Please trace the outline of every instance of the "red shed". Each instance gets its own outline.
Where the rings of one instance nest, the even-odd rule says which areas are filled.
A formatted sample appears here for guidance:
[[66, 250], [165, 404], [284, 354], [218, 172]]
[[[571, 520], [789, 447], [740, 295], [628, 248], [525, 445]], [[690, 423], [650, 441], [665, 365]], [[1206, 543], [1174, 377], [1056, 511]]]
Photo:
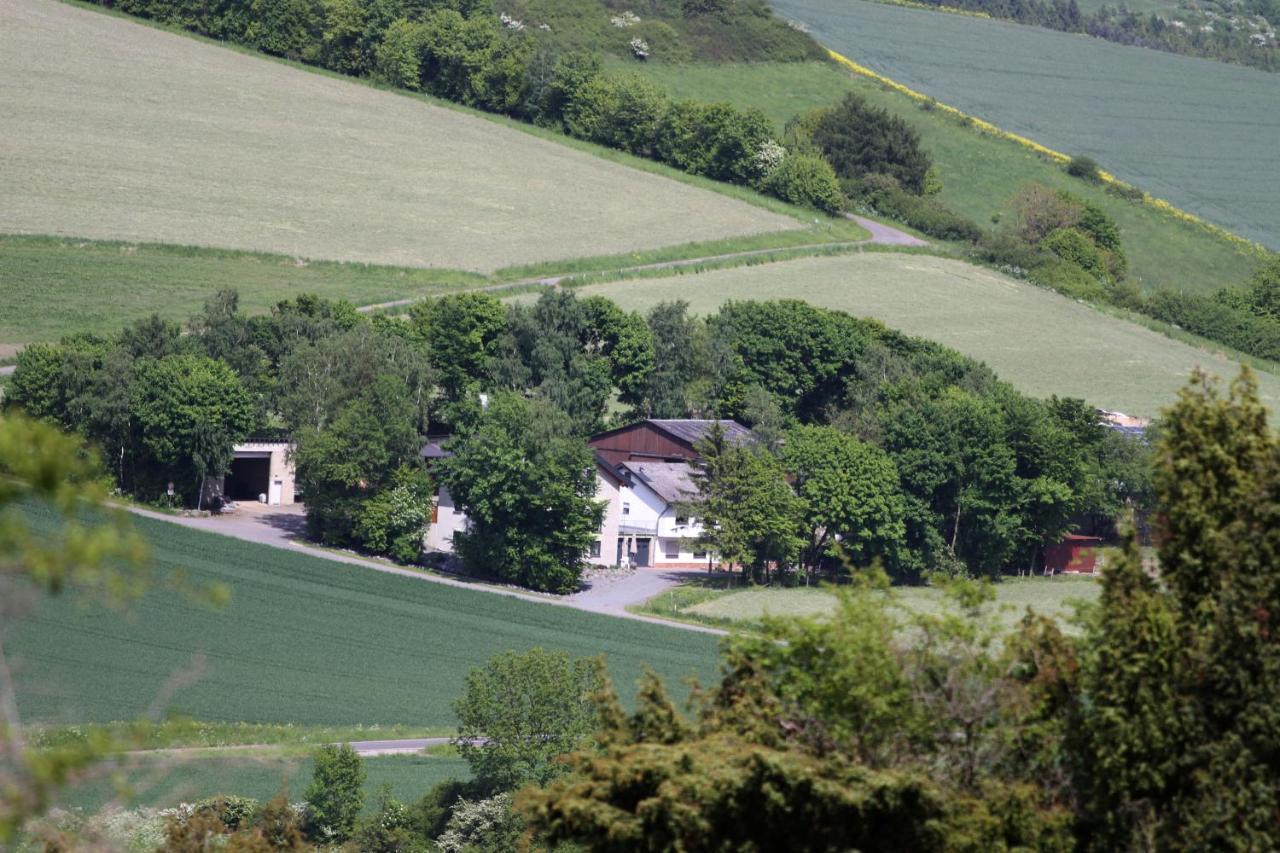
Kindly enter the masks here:
[[1045, 568], [1047, 572], [1090, 573], [1095, 572], [1097, 548], [1101, 545], [1102, 540], [1098, 537], [1070, 534], [1059, 543], [1045, 548]]

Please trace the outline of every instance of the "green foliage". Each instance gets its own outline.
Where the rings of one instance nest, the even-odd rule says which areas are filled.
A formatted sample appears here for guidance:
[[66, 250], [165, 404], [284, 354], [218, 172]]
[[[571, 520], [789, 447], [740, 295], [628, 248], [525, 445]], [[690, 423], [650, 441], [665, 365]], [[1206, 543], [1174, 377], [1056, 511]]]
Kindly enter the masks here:
[[648, 156], [654, 152], [660, 122], [667, 110], [667, 97], [651, 82], [640, 75], [629, 73], [614, 73], [597, 76], [583, 84], [565, 111], [565, 124], [569, 133], [577, 137], [642, 156]]
[[857, 565], [865, 565], [874, 559], [883, 559], [890, 566], [894, 565], [905, 542], [905, 502], [899, 486], [897, 470], [891, 458], [881, 450], [829, 427], [809, 426], [796, 428], [787, 434], [782, 453], [783, 462], [803, 506], [804, 524], [807, 536], [803, 563], [816, 568], [831, 559], [847, 558]]
[[577, 589], [582, 570], [583, 557], [599, 526], [603, 506], [594, 500], [596, 481], [591, 452], [582, 439], [572, 437], [567, 419], [551, 405], [505, 392], [494, 395], [473, 426], [454, 441], [454, 455], [441, 464], [441, 479], [471, 523], [466, 531], [454, 535], [455, 548], [472, 572], [541, 591], [567, 593]]
[[1147, 576], [1135, 547], [1105, 576], [1101, 606], [1092, 628], [1080, 715], [1079, 774], [1089, 847], [1103, 849], [1139, 844], [1227, 849], [1269, 848], [1277, 845], [1276, 808], [1277, 745], [1280, 656], [1269, 621], [1280, 606], [1280, 586], [1274, 571], [1280, 503], [1280, 446], [1247, 368], [1225, 396], [1201, 373], [1165, 417], [1159, 445], [1155, 487], [1162, 513], [1156, 522], [1160, 580]]
[[871, 174], [862, 180], [862, 189], [868, 202], [880, 213], [902, 222], [930, 236], [946, 240], [962, 240], [976, 243], [984, 234], [976, 223], [953, 211], [927, 191], [923, 196], [913, 194], [902, 189], [895, 179], [885, 175]]
[[1083, 155], [1077, 155], [1070, 158], [1066, 166], [1066, 172], [1073, 177], [1093, 182], [1100, 181], [1099, 166], [1093, 158]]
[[394, 484], [395, 472], [403, 466], [418, 463], [419, 437], [414, 425], [413, 405], [404, 382], [396, 376], [379, 375], [344, 406], [326, 429], [304, 428], [295, 435], [296, 445], [294, 456], [297, 483], [306, 496], [307, 523], [312, 535], [330, 544], [343, 545], [353, 541], [364, 502]]
[[799, 153], [787, 155], [778, 166], [762, 178], [761, 186], [764, 191], [790, 203], [814, 208], [830, 214], [838, 213], [844, 206], [845, 199], [835, 172], [826, 160], [816, 155]]
[[366, 774], [361, 758], [348, 744], [323, 746], [315, 752], [313, 778], [305, 793], [305, 799], [309, 806], [310, 833], [315, 839], [342, 842], [351, 837], [364, 802], [363, 786]]
[[759, 178], [758, 155], [762, 146], [772, 138], [772, 125], [760, 110], [741, 111], [727, 103], [705, 104], [689, 101], [683, 101], [670, 105], [658, 128], [654, 156], [683, 171], [732, 183], [751, 184]]
[[[85, 600], [117, 605], [133, 601], [147, 585], [147, 550], [121, 511], [105, 508], [99, 462], [78, 441], [45, 424], [12, 414], [0, 415], [0, 599], [0, 626], [11, 649], [14, 622], [26, 614], [33, 591], [53, 595], [72, 590]], [[95, 731], [80, 741], [43, 749], [29, 749], [18, 710], [18, 697], [4, 648], [0, 646], [0, 736], [5, 744], [0, 770], [5, 782], [0, 788], [0, 845], [13, 841], [27, 819], [43, 813], [58, 792], [95, 763], [113, 746], [109, 737]], [[57, 535], [45, 535], [31, 524], [28, 512], [33, 505], [43, 507], [58, 520]]]
[[723, 564], [741, 566], [745, 574], [758, 581], [766, 579], [772, 565], [781, 571], [794, 564], [803, 544], [801, 533], [802, 504], [785, 479], [785, 472], [779, 461], [760, 448], [729, 445], [717, 424], [698, 449], [701, 456], [698, 479], [699, 499], [695, 509], [703, 525], [701, 544], [717, 555]]
[[408, 808], [393, 797], [390, 785], [384, 783], [377, 795], [377, 804], [373, 813], [361, 821], [353, 839], [357, 849], [364, 853], [412, 853], [429, 849], [426, 843], [415, 831], [414, 822]]
[[207, 475], [221, 475], [229, 467], [232, 447], [248, 436], [256, 421], [253, 402], [237, 376], [225, 363], [196, 355], [173, 355], [156, 361], [144, 360], [137, 365], [131, 390], [130, 411], [138, 429], [140, 446], [156, 465], [158, 474], [168, 473], [184, 493], [194, 496]]
[[482, 293], [463, 293], [417, 303], [410, 308], [410, 322], [427, 344], [430, 362], [439, 370], [440, 383], [448, 399], [455, 404], [469, 391], [478, 387], [487, 387], [491, 381], [500, 338], [506, 326], [506, 310], [498, 298]]
[[443, 853], [467, 853], [471, 851], [491, 851], [495, 853], [516, 853], [523, 848], [520, 843], [525, 830], [525, 821], [511, 809], [511, 794], [502, 793], [481, 801], [460, 800], [456, 806], [444, 832], [436, 839], [436, 847]]
[[433, 495], [425, 473], [410, 467], [402, 467], [396, 471], [391, 487], [375, 495], [363, 504], [353, 532], [356, 539], [364, 548], [374, 553], [383, 554], [401, 563], [415, 563], [420, 558], [429, 520], [428, 515]]
[[812, 130], [812, 140], [833, 167], [837, 176], [849, 185], [856, 185], [871, 174], [883, 174], [894, 178], [905, 189], [916, 194], [924, 193], [926, 175], [931, 165], [929, 158], [920, 146], [919, 134], [908, 123], [884, 110], [872, 106], [857, 94], [849, 92], [838, 105], [824, 112]]
[[1065, 261], [1074, 264], [1096, 278], [1106, 278], [1109, 274], [1102, 252], [1083, 232], [1076, 228], [1059, 228], [1046, 235], [1039, 245]]
[[555, 759], [582, 746], [598, 726], [599, 715], [594, 701], [605, 683], [603, 659], [572, 659], [565, 653], [534, 648], [522, 654], [507, 652], [470, 671], [465, 689], [453, 706], [460, 725], [453, 743], [470, 766], [477, 782], [488, 792], [510, 792], [528, 783], [543, 785], [563, 773], [566, 768]]

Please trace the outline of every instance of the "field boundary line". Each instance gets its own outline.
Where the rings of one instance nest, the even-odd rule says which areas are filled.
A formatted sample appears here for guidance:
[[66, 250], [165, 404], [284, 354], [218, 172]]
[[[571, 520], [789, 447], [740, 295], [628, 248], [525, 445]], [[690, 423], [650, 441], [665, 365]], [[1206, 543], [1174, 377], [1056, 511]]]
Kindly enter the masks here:
[[[827, 47], [829, 57], [846, 70], [879, 83], [920, 103], [928, 103], [941, 112], [959, 119], [988, 134], [1021, 146], [1056, 163], [1064, 165], [1071, 161], [1071, 156], [1048, 147], [1031, 139], [1011, 132], [913, 89], [887, 76], [860, 64]], [[1099, 170], [1098, 175], [1102, 182], [1127, 193], [1142, 193], [1138, 203], [1157, 211], [1173, 219], [1191, 224], [1260, 258], [1268, 258], [1271, 253], [1264, 245], [1240, 236], [1225, 228], [1205, 220], [1118, 178], [1109, 172]], [[884, 5], [900, 5], [892, 2]]]
[[[677, 259], [624, 267], [535, 277], [509, 282], [466, 288], [456, 292], [498, 292], [542, 287], [549, 288], [572, 286], [575, 281], [603, 275], [615, 275], [622, 279], [629, 274], [655, 271], [676, 270], [708, 264], [714, 264], [786, 254], [826, 251], [836, 253], [855, 250], [866, 245], [896, 246], [906, 248], [918, 248], [928, 246], [928, 242], [897, 228], [854, 214], [843, 214], [869, 232], [869, 237], [860, 240], [802, 244], [791, 246], [757, 249], [683, 259]], [[373, 312], [412, 305], [422, 299], [408, 298], [359, 306], [356, 310], [362, 312]]]

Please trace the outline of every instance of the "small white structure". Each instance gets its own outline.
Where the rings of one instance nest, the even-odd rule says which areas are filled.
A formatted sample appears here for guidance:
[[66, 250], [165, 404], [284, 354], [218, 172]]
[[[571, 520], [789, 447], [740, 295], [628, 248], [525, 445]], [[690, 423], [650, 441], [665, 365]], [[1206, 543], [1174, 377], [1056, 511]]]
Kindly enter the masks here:
[[426, 549], [450, 553], [454, 552], [453, 538], [456, 533], [466, 529], [468, 522], [466, 515], [457, 509], [447, 488], [441, 485], [433, 502], [430, 523], [425, 540]]
[[270, 506], [291, 505], [296, 502], [295, 473], [291, 458], [292, 444], [284, 441], [248, 441], [234, 447], [231, 469], [224, 478], [221, 491], [224, 498], [240, 502], [263, 501]]

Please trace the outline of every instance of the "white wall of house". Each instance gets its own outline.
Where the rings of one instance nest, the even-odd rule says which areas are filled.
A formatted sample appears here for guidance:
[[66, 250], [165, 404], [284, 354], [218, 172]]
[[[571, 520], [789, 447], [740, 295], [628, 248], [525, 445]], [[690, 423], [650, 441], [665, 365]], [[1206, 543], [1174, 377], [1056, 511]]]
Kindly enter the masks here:
[[587, 560], [594, 565], [609, 566], [617, 564], [617, 543], [622, 504], [620, 495], [621, 491], [618, 481], [602, 472], [597, 465], [596, 472], [597, 489], [595, 498], [605, 502], [605, 508], [601, 526], [593, 547], [588, 553]]
[[246, 442], [233, 446], [233, 459], [258, 459], [269, 458], [268, 480], [261, 494], [266, 495], [266, 503], [273, 506], [290, 505], [296, 503], [295, 486], [295, 470], [291, 459], [292, 445], [286, 442]]
[[453, 553], [453, 537], [455, 533], [466, 529], [467, 519], [464, 513], [457, 509], [447, 488], [441, 485], [436, 497], [432, 514], [432, 519], [425, 541], [427, 549]]

